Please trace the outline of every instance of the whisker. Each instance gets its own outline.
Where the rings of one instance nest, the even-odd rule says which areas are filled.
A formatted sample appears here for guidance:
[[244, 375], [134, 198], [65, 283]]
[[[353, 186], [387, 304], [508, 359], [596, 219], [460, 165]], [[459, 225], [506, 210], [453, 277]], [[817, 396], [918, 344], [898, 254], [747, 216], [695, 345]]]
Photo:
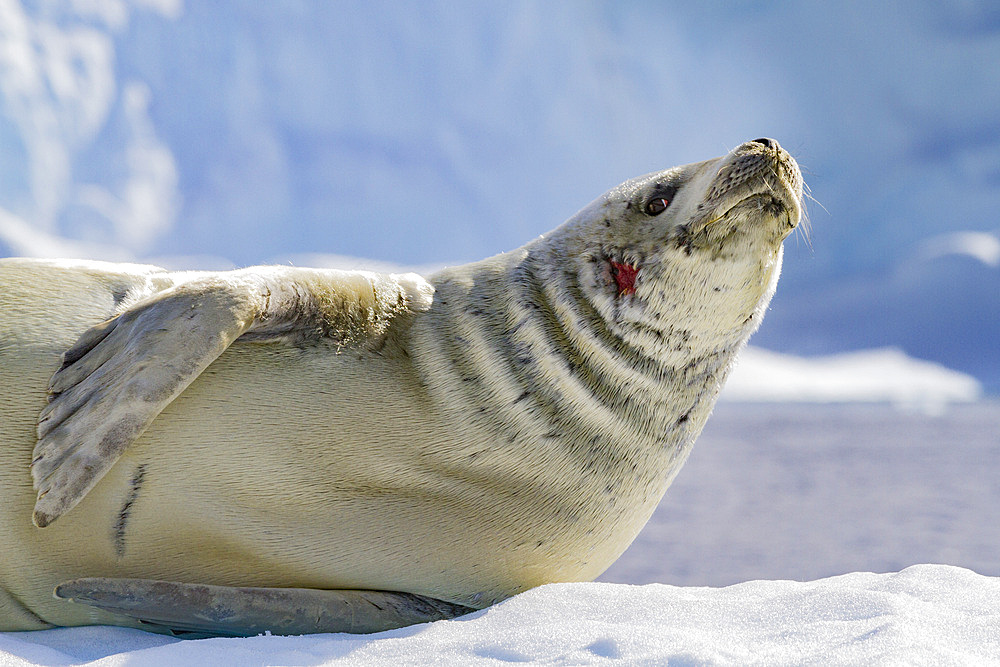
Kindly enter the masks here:
[[803, 197], [801, 203], [801, 218], [800, 223], [797, 228], [810, 251], [814, 253], [814, 249], [811, 239], [811, 223], [809, 215], [809, 211], [806, 205], [806, 199], [811, 200], [821, 207], [825, 212], [830, 213], [819, 201], [814, 198], [808, 190], [808, 185], [803, 188]]

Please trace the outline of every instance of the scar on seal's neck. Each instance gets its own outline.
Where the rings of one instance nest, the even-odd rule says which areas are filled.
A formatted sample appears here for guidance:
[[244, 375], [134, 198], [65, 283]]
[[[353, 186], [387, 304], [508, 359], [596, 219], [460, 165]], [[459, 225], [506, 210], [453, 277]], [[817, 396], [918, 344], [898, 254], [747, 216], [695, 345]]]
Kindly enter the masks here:
[[618, 288], [618, 296], [622, 296], [635, 293], [634, 283], [638, 274], [638, 268], [628, 263], [623, 263], [615, 261], [611, 261], [611, 273], [614, 278]]

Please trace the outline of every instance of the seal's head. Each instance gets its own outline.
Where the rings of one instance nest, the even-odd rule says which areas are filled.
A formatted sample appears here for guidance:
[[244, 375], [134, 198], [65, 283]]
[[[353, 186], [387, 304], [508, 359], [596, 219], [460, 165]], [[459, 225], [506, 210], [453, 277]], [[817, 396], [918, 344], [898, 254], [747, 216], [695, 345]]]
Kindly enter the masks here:
[[800, 223], [803, 182], [796, 161], [773, 140], [762, 138], [742, 144], [723, 157], [669, 169], [627, 181], [590, 204], [553, 235], [564, 234], [562, 246], [564, 266], [572, 266], [583, 293], [616, 335], [661, 357], [665, 347], [676, 346], [678, 336], [685, 341], [685, 355], [696, 346], [712, 350], [741, 344], [755, 329], [775, 287], [781, 260], [781, 241]]

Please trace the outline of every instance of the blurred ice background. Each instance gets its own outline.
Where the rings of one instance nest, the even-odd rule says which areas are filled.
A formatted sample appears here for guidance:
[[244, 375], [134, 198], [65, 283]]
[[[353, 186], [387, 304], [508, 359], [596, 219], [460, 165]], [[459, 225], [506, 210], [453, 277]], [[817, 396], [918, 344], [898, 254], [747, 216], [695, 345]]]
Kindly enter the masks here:
[[111, 0], [0, 0], [0, 255], [67, 256], [150, 262], [177, 268], [221, 268], [267, 262], [353, 266], [441, 266], [509, 250], [554, 227], [608, 188], [638, 174], [718, 155], [755, 136], [774, 136], [799, 159], [811, 191], [809, 232], [787, 240], [784, 275], [770, 311], [690, 461], [644, 534], [605, 579], [702, 584], [765, 578], [815, 577], [855, 570], [893, 570], [917, 562], [946, 562], [1000, 575], [995, 509], [1000, 502], [1000, 212], [1000, 7], [978, 2], [788, 3], [716, 2], [399, 2]]

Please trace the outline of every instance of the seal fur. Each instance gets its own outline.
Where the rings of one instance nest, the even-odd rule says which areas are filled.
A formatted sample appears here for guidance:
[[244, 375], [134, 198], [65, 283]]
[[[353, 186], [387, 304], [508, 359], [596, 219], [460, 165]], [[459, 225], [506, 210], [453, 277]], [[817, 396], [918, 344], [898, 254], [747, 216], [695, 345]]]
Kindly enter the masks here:
[[[413, 596], [397, 624], [440, 617], [440, 609], [480, 608], [544, 582], [591, 580], [615, 560], [642, 527], [688, 454], [736, 355], [760, 321], [779, 275], [782, 241], [799, 221], [802, 184], [796, 162], [771, 139], [743, 143], [724, 157], [635, 178], [606, 194], [554, 231], [515, 251], [429, 277], [268, 267], [221, 273], [172, 273], [147, 267], [9, 260], [0, 263], [2, 341], [0, 348], [3, 527], [9, 539], [0, 549], [0, 628], [13, 629], [92, 623], [135, 624], [120, 615], [131, 592], [164, 589], [128, 581], [174, 582], [175, 598], [191, 599], [189, 586], [225, 589], [228, 599], [262, 599], [237, 586], [317, 592], [370, 591]], [[106, 600], [94, 608], [51, 598], [53, 586], [82, 577], [91, 589], [67, 586], [65, 598]], [[149, 600], [133, 618], [160, 617], [165, 600]], [[629, 267], [628, 289], [622, 289], [621, 267]]]

